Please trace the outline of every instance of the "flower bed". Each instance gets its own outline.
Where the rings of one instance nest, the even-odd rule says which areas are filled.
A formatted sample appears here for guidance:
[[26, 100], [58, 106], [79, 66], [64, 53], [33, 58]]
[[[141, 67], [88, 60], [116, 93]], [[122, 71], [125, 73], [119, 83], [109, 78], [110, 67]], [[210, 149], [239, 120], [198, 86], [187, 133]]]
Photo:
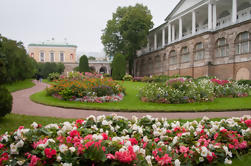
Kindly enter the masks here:
[[177, 166], [182, 165], [204, 165], [215, 164], [219, 162], [231, 164], [231, 159], [239, 155], [247, 153], [250, 148], [251, 142], [251, 116], [244, 116], [240, 118], [235, 118], [223, 119], [220, 121], [211, 121], [205, 117], [200, 121], [192, 121], [182, 122], [178, 121], [168, 122], [165, 118], [159, 119], [152, 118], [151, 116], [146, 116], [140, 119], [133, 117], [131, 121], [123, 117], [113, 115], [111, 116], [101, 116], [97, 117], [91, 116], [86, 119], [76, 121], [71, 123], [67, 122], [59, 124], [50, 124], [42, 126], [34, 122], [31, 126], [33, 128], [25, 128], [21, 126], [14, 132], [9, 134], [7, 133], [0, 137], [0, 165], [68, 165], [119, 165], [123, 164], [136, 165], [173, 165]]
[[166, 83], [149, 83], [144, 87], [140, 90], [139, 95], [142, 101], [148, 102], [169, 103], [189, 103], [205, 101], [213, 101], [215, 97], [243, 97], [247, 96], [250, 92], [250, 87], [247, 85], [239, 85], [237, 82], [233, 81], [213, 79], [208, 79], [206, 78], [197, 80], [182, 78], [169, 79]]
[[101, 103], [106, 102], [111, 102], [118, 101], [122, 100], [125, 92], [124, 88], [118, 83], [108, 78], [85, 78], [81, 80], [76, 80], [62, 79], [58, 81], [56, 85], [52, 85], [52, 87], [48, 88], [47, 89], [47, 94], [55, 97], [60, 99], [72, 101], [93, 102]]

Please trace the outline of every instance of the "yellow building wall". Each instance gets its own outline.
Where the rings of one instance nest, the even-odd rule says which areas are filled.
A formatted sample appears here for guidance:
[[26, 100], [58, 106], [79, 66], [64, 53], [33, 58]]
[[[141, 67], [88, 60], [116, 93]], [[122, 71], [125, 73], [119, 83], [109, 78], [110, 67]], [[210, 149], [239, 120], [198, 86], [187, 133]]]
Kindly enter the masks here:
[[[40, 53], [43, 52], [44, 52], [45, 61], [43, 62], [51, 62], [50, 59], [50, 53], [53, 52], [54, 54], [54, 62], [60, 62], [60, 54], [61, 52], [64, 53], [64, 62], [61, 63], [75, 63], [76, 61], [76, 48], [74, 47], [49, 47], [33, 46], [29, 46], [28, 48], [28, 52], [30, 56], [34, 58], [37, 62], [41, 62], [40, 59]], [[72, 60], [71, 58], [71, 53], [73, 56]]]

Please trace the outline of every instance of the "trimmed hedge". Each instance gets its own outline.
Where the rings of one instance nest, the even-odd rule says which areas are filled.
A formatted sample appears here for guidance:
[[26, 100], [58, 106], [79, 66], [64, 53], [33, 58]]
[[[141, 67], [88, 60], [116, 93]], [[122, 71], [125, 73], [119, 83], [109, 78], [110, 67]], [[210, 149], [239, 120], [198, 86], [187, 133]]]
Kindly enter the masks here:
[[12, 97], [10, 93], [7, 89], [2, 86], [0, 86], [0, 117], [4, 117], [7, 114], [11, 112], [12, 108]]

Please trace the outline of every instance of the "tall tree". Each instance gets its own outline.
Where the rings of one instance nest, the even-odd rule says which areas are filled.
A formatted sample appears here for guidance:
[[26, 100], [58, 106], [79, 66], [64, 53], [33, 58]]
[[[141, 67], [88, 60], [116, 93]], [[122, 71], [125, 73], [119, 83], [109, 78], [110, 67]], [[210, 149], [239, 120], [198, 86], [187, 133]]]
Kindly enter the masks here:
[[115, 80], [122, 80], [122, 79], [124, 76], [126, 72], [126, 61], [125, 56], [124, 56], [121, 54], [116, 54], [114, 57], [111, 65], [112, 69], [112, 78]]
[[129, 65], [129, 73], [133, 75], [133, 66], [134, 60], [136, 56], [136, 51], [143, 47], [147, 45], [147, 37], [149, 30], [153, 27], [152, 16], [150, 10], [146, 7], [141, 4], [137, 4], [134, 6], [122, 7], [118, 7], [111, 20], [108, 20], [106, 27], [103, 32], [101, 39], [105, 49], [106, 55], [113, 56], [118, 53], [125, 55]]
[[89, 72], [90, 71], [88, 61], [88, 59], [86, 55], [84, 55], [80, 57], [79, 67], [79, 71], [82, 72]]

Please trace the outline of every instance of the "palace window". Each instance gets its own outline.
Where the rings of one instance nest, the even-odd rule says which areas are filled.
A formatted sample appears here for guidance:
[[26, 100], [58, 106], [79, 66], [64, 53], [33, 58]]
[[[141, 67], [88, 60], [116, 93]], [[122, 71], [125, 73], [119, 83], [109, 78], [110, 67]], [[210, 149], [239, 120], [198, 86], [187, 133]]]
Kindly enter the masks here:
[[204, 59], [204, 47], [202, 42], [198, 43], [197, 43], [195, 47], [195, 60], [200, 60]]
[[64, 53], [62, 51], [60, 54], [60, 62], [64, 62]]
[[190, 61], [190, 57], [188, 47], [183, 47], [181, 51], [181, 61], [182, 63], [189, 62]]
[[40, 52], [40, 62], [44, 62], [45, 61], [44, 52]]
[[155, 68], [155, 71], [159, 71], [161, 67], [161, 60], [160, 55], [157, 55], [155, 58], [155, 66], [154, 64]]
[[229, 49], [229, 45], [227, 43], [225, 38], [220, 38], [222, 39], [218, 39], [216, 49], [216, 57], [223, 57], [228, 56]]
[[174, 65], [177, 64], [177, 56], [175, 50], [174, 50], [170, 52], [169, 56], [170, 58], [169, 59], [169, 63], [170, 65]]
[[50, 62], [54, 62], [54, 53], [52, 51], [50, 54]]
[[236, 46], [236, 54], [243, 54], [251, 52], [251, 39], [250, 35], [251, 36], [249, 32], [245, 32], [241, 33], [237, 36], [235, 44]]

